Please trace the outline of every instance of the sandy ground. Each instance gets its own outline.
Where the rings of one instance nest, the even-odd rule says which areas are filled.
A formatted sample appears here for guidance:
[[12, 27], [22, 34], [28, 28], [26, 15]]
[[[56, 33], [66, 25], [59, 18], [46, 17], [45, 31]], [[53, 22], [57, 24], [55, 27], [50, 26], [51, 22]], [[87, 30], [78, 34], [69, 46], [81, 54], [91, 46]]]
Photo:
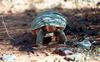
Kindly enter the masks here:
[[[51, 46], [53, 45], [49, 46], [35, 47], [31, 47], [35, 49], [31, 51], [33, 51], [34, 52], [29, 51], [31, 52], [23, 51], [19, 51], [18, 48], [12, 46], [8, 44], [2, 44], [4, 45], [0, 45], [0, 56], [1, 58], [3, 54], [12, 54], [16, 56], [16, 59], [12, 61], [8, 61], [0, 60], [0, 62], [74, 62], [72, 61], [67, 61], [65, 58], [66, 56], [59, 55], [59, 54], [53, 52], [57, 49], [56, 48], [62, 47], [62, 45], [57, 45], [53, 46], [55, 45]], [[95, 56], [91, 58], [90, 58], [84, 62], [98, 62], [100, 61], [94, 58], [97, 56]], [[82, 56], [79, 57], [84, 58]], [[82, 60], [78, 61], [78, 62], [82, 62], [80, 61]], [[90, 55], [92, 56], [94, 55]]]

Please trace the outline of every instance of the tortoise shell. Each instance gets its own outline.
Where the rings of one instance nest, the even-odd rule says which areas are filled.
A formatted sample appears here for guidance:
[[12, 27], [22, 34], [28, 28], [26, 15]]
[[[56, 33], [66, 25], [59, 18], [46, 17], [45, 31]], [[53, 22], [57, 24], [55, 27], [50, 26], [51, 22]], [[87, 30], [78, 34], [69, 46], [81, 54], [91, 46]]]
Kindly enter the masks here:
[[32, 30], [41, 29], [41, 27], [48, 26], [60, 27], [64, 29], [65, 29], [67, 22], [67, 21], [64, 16], [60, 13], [55, 11], [46, 11], [44, 12], [43, 12], [37, 15], [34, 19], [32, 23]]

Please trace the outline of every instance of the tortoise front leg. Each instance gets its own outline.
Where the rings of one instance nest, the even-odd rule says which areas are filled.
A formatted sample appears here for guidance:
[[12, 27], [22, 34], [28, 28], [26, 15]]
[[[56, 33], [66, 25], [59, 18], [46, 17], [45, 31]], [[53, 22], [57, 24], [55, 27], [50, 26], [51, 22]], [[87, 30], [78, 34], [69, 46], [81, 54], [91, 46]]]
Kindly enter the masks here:
[[56, 32], [57, 32], [57, 37], [59, 38], [59, 42], [57, 43], [63, 44], [65, 44], [63, 43], [67, 41], [67, 40], [66, 36], [63, 30], [58, 29]]
[[43, 39], [45, 35], [45, 31], [44, 33], [42, 29], [37, 33], [36, 32], [37, 37], [36, 38], [36, 45], [42, 45], [43, 43]]

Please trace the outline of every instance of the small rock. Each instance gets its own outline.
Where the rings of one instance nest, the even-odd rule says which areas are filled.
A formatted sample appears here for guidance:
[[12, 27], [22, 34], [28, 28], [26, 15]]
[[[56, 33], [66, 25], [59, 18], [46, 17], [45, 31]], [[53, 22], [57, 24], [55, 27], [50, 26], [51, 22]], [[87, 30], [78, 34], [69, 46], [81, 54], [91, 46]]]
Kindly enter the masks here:
[[84, 58], [82, 54], [80, 53], [76, 53], [72, 55], [67, 55], [64, 59], [68, 60], [69, 61], [80, 61], [81, 59], [81, 62]]
[[82, 42], [78, 42], [77, 44], [79, 48], [80, 47], [87, 49], [90, 49], [91, 45], [92, 45], [88, 39], [84, 39]]
[[95, 57], [95, 59], [100, 61], [100, 57]]
[[100, 61], [100, 54], [97, 54], [95, 58], [95, 59]]
[[64, 59], [68, 61], [75, 61], [75, 58], [73, 57], [65, 57]]
[[54, 62], [59, 62], [60, 60], [56, 58], [55, 58]]
[[31, 60], [31, 62], [37, 62], [37, 60]]
[[16, 58], [16, 56], [12, 54], [3, 54], [2, 59], [4, 61], [14, 61]]
[[65, 47], [59, 47], [56, 51], [58, 54], [63, 55], [63, 56], [72, 54], [73, 52], [69, 49]]
[[93, 41], [92, 44], [96, 46], [99, 45], [100, 45], [100, 42], [98, 41]]
[[1, 47], [0, 50], [2, 50]]

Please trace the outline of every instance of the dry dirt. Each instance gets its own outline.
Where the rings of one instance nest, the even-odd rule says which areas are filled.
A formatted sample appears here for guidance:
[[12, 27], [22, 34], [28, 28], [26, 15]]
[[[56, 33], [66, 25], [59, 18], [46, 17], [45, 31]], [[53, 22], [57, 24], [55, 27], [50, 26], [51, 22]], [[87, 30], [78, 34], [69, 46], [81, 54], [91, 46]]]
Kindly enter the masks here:
[[[16, 39], [16, 41], [12, 41], [8, 36], [6, 33], [5, 29], [2, 23], [2, 19], [0, 16], [0, 56], [1, 58], [3, 54], [14, 54], [16, 56], [16, 60], [12, 62], [69, 62], [63, 58], [66, 56], [61, 56], [57, 54], [53, 53], [53, 51], [57, 48], [61, 46], [58, 45], [45, 46], [37, 47], [33, 47], [33, 44], [31, 43], [35, 43], [30, 41], [34, 41], [32, 39], [28, 39], [26, 38], [27, 39], [23, 42], [25, 42], [24, 44], [22, 43], [17, 43], [23, 41], [23, 39], [25, 39], [25, 36], [23, 36], [27, 31], [28, 33], [31, 32], [31, 23], [33, 18], [35, 18], [36, 13], [24, 13], [26, 14], [12, 15], [4, 16], [4, 19], [8, 29], [9, 33], [12, 37]], [[71, 22], [76, 21], [75, 23], [79, 22], [77, 21], [78, 19], [77, 20], [78, 17], [76, 16], [80, 16], [83, 15], [79, 13], [74, 11], [74, 13], [71, 13], [71, 11], [66, 11], [68, 12], [63, 11], [62, 13], [66, 16], [67, 16], [70, 21], [71, 19]], [[96, 24], [88, 23], [89, 22], [91, 21], [83, 21], [89, 24], [90, 24], [91, 27], [96, 30], [99, 30], [100, 28], [99, 22]], [[93, 37], [97, 39], [94, 39], [100, 42], [100, 38], [99, 35], [95, 35], [97, 36], [92, 36], [93, 39]], [[98, 61], [93, 59], [92, 58], [90, 62], [100, 62], [100, 61]], [[73, 37], [74, 36], [70, 37], [72, 36], [66, 36], [70, 38], [68, 39], [72, 39]], [[95, 17], [98, 18], [98, 22], [100, 20], [99, 17], [100, 16]], [[27, 35], [26, 37], [31, 37], [31, 35]], [[29, 41], [27, 43], [27, 40], [31, 40]], [[1, 59], [0, 62], [3, 62]], [[75, 17], [76, 19], [74, 19]], [[84, 27], [84, 24], [83, 25]]]

